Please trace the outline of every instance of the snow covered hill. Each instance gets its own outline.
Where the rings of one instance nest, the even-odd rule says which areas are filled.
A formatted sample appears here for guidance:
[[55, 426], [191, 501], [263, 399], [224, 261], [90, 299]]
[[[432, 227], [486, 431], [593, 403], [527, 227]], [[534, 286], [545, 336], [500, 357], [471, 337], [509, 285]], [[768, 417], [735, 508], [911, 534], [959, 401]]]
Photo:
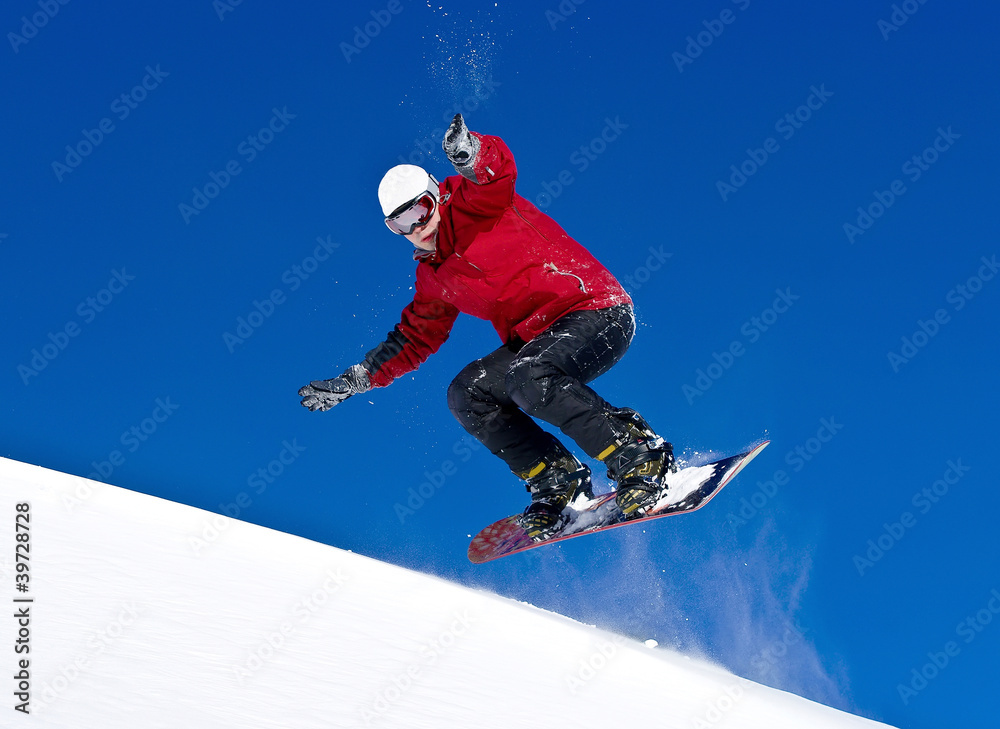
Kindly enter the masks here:
[[[735, 677], [712, 665], [646, 646], [533, 607], [299, 538], [167, 501], [0, 458], [0, 599], [7, 605], [0, 626], [0, 679], [5, 700], [0, 726], [70, 729], [205, 728], [303, 729], [364, 726], [479, 729], [521, 727], [739, 727], [767, 729], [886, 726]], [[16, 566], [15, 544], [30, 544], [30, 572]], [[28, 530], [14, 530], [17, 514], [29, 515]], [[33, 718], [16, 716], [18, 704]]]

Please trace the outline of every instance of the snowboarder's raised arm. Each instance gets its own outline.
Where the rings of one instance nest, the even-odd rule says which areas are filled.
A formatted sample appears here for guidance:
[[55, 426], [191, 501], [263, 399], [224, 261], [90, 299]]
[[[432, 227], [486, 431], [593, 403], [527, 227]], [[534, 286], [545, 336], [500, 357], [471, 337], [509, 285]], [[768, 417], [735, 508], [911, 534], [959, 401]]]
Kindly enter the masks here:
[[423, 294], [418, 290], [412, 302], [403, 310], [400, 323], [389, 333], [386, 340], [367, 353], [363, 361], [351, 367], [336, 379], [313, 381], [299, 390], [303, 406], [313, 411], [326, 411], [355, 394], [366, 392], [374, 388], [387, 386], [396, 378], [416, 369], [447, 340], [458, 313], [455, 306]]
[[442, 142], [442, 147], [449, 159], [460, 174], [475, 184], [462, 187], [463, 198], [470, 212], [491, 216], [499, 215], [505, 209], [512, 205], [517, 171], [513, 155], [503, 140], [498, 137], [476, 133], [468, 129], [461, 114], [456, 114]]

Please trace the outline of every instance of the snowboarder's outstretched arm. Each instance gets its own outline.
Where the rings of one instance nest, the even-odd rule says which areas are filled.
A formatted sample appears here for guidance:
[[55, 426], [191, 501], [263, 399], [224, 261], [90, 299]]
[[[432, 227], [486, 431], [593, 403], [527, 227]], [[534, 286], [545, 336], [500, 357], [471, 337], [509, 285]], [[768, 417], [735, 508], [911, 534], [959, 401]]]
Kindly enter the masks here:
[[498, 216], [513, 203], [517, 170], [513, 155], [500, 137], [480, 134], [469, 130], [461, 114], [456, 114], [442, 142], [442, 147], [458, 173], [475, 184], [459, 186], [467, 211], [490, 217]]
[[298, 394], [303, 398], [301, 404], [311, 411], [326, 411], [353, 395], [368, 391], [371, 387], [369, 375], [363, 365], [358, 364], [353, 366], [338, 377], [328, 380], [317, 380], [299, 389]]
[[387, 386], [396, 378], [416, 369], [447, 340], [459, 310], [448, 303], [421, 294], [418, 274], [417, 291], [412, 302], [403, 310], [400, 322], [389, 334], [386, 340], [367, 353], [363, 361], [351, 367], [336, 379], [314, 381], [299, 390], [303, 406], [313, 411], [326, 411], [355, 394], [366, 392], [373, 388]]

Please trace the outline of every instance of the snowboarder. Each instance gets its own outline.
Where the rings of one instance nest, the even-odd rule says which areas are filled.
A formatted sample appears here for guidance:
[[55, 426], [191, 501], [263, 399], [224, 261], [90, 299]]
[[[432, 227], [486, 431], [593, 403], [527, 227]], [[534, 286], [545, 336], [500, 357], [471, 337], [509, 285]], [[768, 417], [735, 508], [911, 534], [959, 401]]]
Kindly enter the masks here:
[[548, 216], [515, 192], [516, 166], [510, 150], [500, 138], [469, 131], [461, 114], [455, 115], [441, 146], [458, 173], [439, 182], [419, 166], [404, 164], [389, 169], [379, 185], [378, 196], [388, 229], [412, 242], [417, 263], [415, 295], [387, 339], [337, 378], [314, 381], [298, 390], [305, 408], [326, 411], [353, 395], [390, 384], [396, 378], [414, 370], [444, 343], [460, 311], [492, 322], [504, 345], [461, 370], [448, 389], [448, 406], [461, 425], [508, 465], [532, 496], [519, 522], [532, 538], [543, 539], [561, 526], [563, 509], [579, 494], [591, 494], [590, 469], [531, 418], [537, 418], [557, 427], [591, 457], [603, 462], [617, 486], [616, 502], [626, 517], [639, 515], [654, 501], [666, 474], [675, 470], [671, 444], [663, 441], [633, 409], [612, 407], [586, 384], [616, 365], [629, 346], [636, 328], [631, 299], [613, 275]]

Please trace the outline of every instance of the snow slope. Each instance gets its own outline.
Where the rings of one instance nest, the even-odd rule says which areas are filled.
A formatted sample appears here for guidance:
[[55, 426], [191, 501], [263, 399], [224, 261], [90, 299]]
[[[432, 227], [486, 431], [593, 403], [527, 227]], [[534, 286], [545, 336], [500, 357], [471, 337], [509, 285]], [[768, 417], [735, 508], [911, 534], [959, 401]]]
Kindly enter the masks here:
[[[31, 726], [64, 729], [208, 728], [449, 727], [735, 727], [781, 729], [886, 726], [735, 677], [712, 665], [637, 643], [533, 607], [299, 538], [167, 501], [0, 458], [0, 600], [9, 607], [30, 606], [30, 654], [14, 654], [18, 620], [7, 616], [0, 621], [0, 695], [4, 696], [0, 726], [21, 726], [26, 719], [15, 713], [17, 659], [29, 657]], [[17, 503], [30, 503], [30, 592], [15, 593], [14, 524]]]

